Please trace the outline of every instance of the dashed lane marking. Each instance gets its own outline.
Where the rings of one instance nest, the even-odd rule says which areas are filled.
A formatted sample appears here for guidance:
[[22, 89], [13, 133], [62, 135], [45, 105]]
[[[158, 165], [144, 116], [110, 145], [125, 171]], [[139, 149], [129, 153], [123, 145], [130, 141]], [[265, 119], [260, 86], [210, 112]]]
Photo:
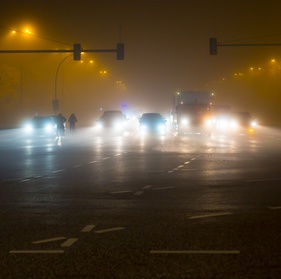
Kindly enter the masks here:
[[20, 180], [20, 182], [26, 182], [31, 180], [31, 178], [27, 179]]
[[202, 215], [192, 216], [188, 216], [188, 219], [198, 219], [205, 218], [216, 217], [228, 215], [229, 215], [233, 214], [229, 212], [224, 212], [226, 213], [220, 213], [208, 214]]
[[151, 185], [147, 185], [142, 188], [145, 190], [150, 189], [152, 186]]
[[60, 247], [69, 247], [73, 245], [78, 239], [79, 238], [70, 238], [68, 239], [60, 245], [62, 246]]
[[89, 164], [97, 163], [99, 161], [90, 161]]
[[143, 194], [143, 191], [138, 191], [133, 195], [138, 196], [139, 196]]
[[111, 192], [111, 194], [119, 194], [126, 193], [130, 193], [133, 191], [127, 190], [122, 190], [124, 191], [119, 191]]
[[95, 227], [95, 225], [88, 225], [84, 227], [81, 231], [82, 232], [91, 232]]
[[59, 173], [67, 170], [65, 169], [60, 169], [58, 170], [52, 171], [52, 173]]
[[78, 168], [83, 166], [80, 164], [78, 165], [76, 165], [71, 168]]
[[58, 237], [54, 238], [52, 238], [41, 240], [31, 242], [34, 244], [39, 244], [53, 242], [61, 240], [64, 240], [68, 238], [65, 237]]
[[122, 227], [115, 227], [117, 228], [113, 228], [100, 230], [95, 231], [95, 233], [99, 234], [104, 233], [116, 231], [123, 230], [126, 228]]

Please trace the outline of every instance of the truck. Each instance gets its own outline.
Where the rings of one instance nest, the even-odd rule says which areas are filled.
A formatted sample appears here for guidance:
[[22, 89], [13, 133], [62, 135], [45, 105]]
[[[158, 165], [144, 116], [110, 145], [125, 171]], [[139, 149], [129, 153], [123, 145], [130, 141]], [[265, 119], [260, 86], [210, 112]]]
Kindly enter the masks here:
[[182, 91], [175, 94], [173, 100], [173, 122], [177, 130], [178, 134], [204, 134], [208, 132], [208, 122], [210, 118], [210, 113], [212, 101], [212, 93], [203, 91]]

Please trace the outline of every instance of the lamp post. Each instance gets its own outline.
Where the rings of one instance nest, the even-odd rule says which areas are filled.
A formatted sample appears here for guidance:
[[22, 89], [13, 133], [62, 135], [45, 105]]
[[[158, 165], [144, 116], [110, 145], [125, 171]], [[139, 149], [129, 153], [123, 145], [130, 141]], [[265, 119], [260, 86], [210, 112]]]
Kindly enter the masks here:
[[64, 61], [71, 56], [73, 55], [71, 54], [67, 56], [62, 59], [58, 66], [57, 71], [56, 69], [55, 82], [55, 90], [54, 99], [52, 105], [53, 103], [53, 109], [56, 116], [57, 114], [58, 109], [59, 111], [59, 100], [57, 98], [57, 79], [60, 68]]

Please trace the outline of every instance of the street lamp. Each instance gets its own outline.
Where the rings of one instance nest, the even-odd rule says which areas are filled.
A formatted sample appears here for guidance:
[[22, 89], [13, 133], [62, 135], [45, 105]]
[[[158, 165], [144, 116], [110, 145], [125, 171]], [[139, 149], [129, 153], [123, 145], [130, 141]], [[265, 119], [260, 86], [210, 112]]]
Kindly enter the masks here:
[[64, 61], [68, 58], [74, 55], [71, 54], [67, 56], [62, 59], [58, 66], [55, 77], [55, 92], [54, 99], [52, 105], [53, 103], [53, 109], [56, 116], [57, 114], [58, 109], [59, 111], [59, 100], [57, 98], [57, 79], [60, 68]]

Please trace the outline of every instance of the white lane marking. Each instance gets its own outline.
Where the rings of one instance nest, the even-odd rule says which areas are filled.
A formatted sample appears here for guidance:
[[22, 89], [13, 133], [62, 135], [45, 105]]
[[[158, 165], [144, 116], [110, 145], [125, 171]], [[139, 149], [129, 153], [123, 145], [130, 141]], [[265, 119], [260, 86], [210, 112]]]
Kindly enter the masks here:
[[183, 163], [186, 165], [190, 163], [190, 161], [189, 161]]
[[153, 186], [149, 185], [147, 185], [142, 188], [142, 189], [147, 190], [145, 189], [149, 189]]
[[126, 193], [130, 193], [133, 191], [126, 190], [122, 190], [124, 191], [119, 191], [111, 192], [111, 194], [117, 194]]
[[240, 251], [238, 250], [152, 250], [151, 249], [150, 254], [240, 254]]
[[99, 161], [91, 161], [87, 164], [91, 164], [96, 163]]
[[69, 247], [73, 245], [78, 239], [79, 238], [70, 238], [68, 239], [60, 245], [62, 246], [60, 247]]
[[117, 153], [119, 154], [115, 154], [114, 156], [120, 156], [122, 154]]
[[108, 229], [100, 230], [95, 231], [95, 233], [99, 234], [100, 233], [105, 233], [110, 232], [117, 231], [125, 229], [124, 227], [115, 227], [117, 228], [112, 228]]
[[195, 157], [190, 160], [196, 160], [196, 157]]
[[52, 173], [57, 173], [65, 171], [67, 169], [62, 169], [58, 170], [52, 171]]
[[71, 168], [78, 168], [83, 166], [80, 164], [78, 165], [76, 165]]
[[12, 254], [60, 254], [64, 253], [64, 250], [10, 250], [9, 253]]
[[38, 244], [52, 242], [62, 240], [68, 239], [65, 237], [55, 237], [57, 238], [52, 238], [41, 240], [31, 242], [34, 244]]
[[175, 171], [171, 170], [169, 171], [167, 172], [169, 173], [173, 173]]
[[199, 169], [183, 169], [180, 171], [197, 171]]
[[26, 182], [32, 180], [30, 179], [22, 179], [24, 180], [20, 180], [20, 182]]
[[273, 207], [267, 207], [272, 210], [276, 210], [281, 209], [281, 206], [277, 206]]
[[189, 216], [188, 219], [197, 219], [204, 218], [215, 217], [227, 215], [231, 215], [233, 213], [227, 212], [223, 213], [219, 213], [209, 214], [201, 215], [193, 216]]
[[168, 186], [166, 187], [160, 187], [152, 188], [152, 190], [160, 190], [171, 189], [176, 188], [172, 186]]
[[138, 196], [139, 196], [143, 194], [143, 191], [138, 191], [133, 195]]
[[180, 165], [176, 168], [180, 168], [184, 167], [184, 165]]
[[177, 171], [178, 169], [179, 168], [174, 168], [173, 171]]
[[245, 181], [248, 182], [257, 182], [272, 181], [277, 181], [281, 180], [281, 178], [272, 178], [270, 179], [269, 177], [268, 179], [264, 179], [250, 180]]
[[102, 160], [106, 160], [110, 158], [111, 157], [106, 157], [102, 158]]
[[91, 232], [95, 227], [95, 225], [88, 225], [84, 227], [81, 231], [82, 232]]

